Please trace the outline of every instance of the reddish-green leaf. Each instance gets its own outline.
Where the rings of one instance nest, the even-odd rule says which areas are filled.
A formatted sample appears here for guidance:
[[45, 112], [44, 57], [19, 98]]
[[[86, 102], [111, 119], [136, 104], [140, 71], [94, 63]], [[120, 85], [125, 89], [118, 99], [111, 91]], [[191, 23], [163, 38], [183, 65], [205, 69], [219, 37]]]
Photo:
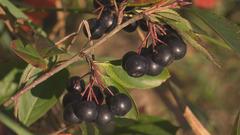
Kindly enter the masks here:
[[15, 53], [17, 55], [23, 59], [25, 61], [30, 64], [34, 66], [42, 69], [46, 69], [47, 67], [47, 60], [43, 59], [37, 51], [36, 48], [35, 50], [31, 44], [26, 44], [25, 46], [21, 40], [16, 40], [12, 42], [11, 47], [12, 49]]

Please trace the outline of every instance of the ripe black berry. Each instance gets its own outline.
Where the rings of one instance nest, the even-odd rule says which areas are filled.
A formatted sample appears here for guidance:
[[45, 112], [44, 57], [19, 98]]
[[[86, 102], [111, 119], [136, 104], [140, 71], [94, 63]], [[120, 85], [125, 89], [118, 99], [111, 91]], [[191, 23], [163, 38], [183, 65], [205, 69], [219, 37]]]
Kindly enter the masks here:
[[128, 12], [134, 9], [136, 7], [131, 6], [127, 6], [124, 10], [126, 12]]
[[143, 20], [139, 20], [139, 24], [140, 28], [144, 31], [148, 31], [148, 26], [146, 20], [142, 19]]
[[125, 1], [126, 0], [117, 0], [115, 1], [119, 4]]
[[140, 77], [142, 76], [147, 72], [148, 68], [148, 63], [146, 58], [142, 56], [138, 55], [136, 55], [129, 57], [126, 61], [125, 65], [125, 69], [129, 76], [136, 77]]
[[147, 59], [149, 67], [148, 66], [148, 70], [146, 74], [148, 75], [155, 76], [160, 74], [163, 70], [164, 69], [163, 66], [160, 65], [156, 63], [152, 60], [152, 56], [153, 52], [152, 50], [152, 46], [148, 47], [150, 48], [142, 48], [141, 53], [141, 55], [145, 57]]
[[[110, 97], [115, 95], [120, 92], [119, 91], [116, 87], [113, 86], [109, 86], [109, 87], [104, 89], [104, 95], [105, 93], [106, 97]], [[111, 94], [110, 92], [111, 90]], [[113, 94], [113, 95], [112, 96], [112, 94]]]
[[170, 47], [162, 44], [161, 44], [157, 46], [156, 45], [154, 53], [152, 57], [153, 61], [162, 66], [166, 66], [172, 63], [174, 59], [174, 56], [170, 48], [168, 48]]
[[145, 74], [152, 76], [156, 76], [160, 74], [161, 74], [162, 70], [163, 72], [164, 67], [154, 62], [151, 58], [152, 57], [147, 57], [148, 63], [149, 63], [149, 67], [147, 73]]
[[[92, 88], [95, 95], [98, 101], [98, 104], [102, 104], [104, 99], [104, 97], [103, 93], [102, 93], [100, 88], [97, 86], [93, 86]], [[83, 100], [87, 100], [88, 94], [86, 94], [83, 96]], [[93, 97], [93, 101], [97, 103], [94, 98]]]
[[87, 122], [91, 122], [95, 120], [96, 120], [98, 113], [98, 111], [96, 103], [91, 101], [84, 101], [80, 103], [79, 103], [74, 106], [74, 111], [76, 115], [79, 119], [83, 119], [82, 120]]
[[64, 107], [68, 106], [68, 105], [73, 103], [76, 102], [81, 102], [82, 101], [82, 97], [80, 93], [78, 92], [70, 92], [72, 93], [67, 93], [63, 98], [63, 99], [62, 103]]
[[[127, 32], [133, 32], [137, 29], [138, 25], [138, 22], [133, 22], [135, 23], [132, 23], [125, 27], [123, 30]], [[123, 22], [125, 22], [129, 20], [130, 19], [132, 18], [128, 17], [124, 17], [123, 20]]]
[[74, 124], [79, 123], [82, 121], [76, 116], [74, 112], [73, 107], [72, 105], [69, 105], [65, 107], [67, 108], [64, 109], [63, 115], [63, 118], [66, 122]]
[[94, 0], [93, 3], [94, 8], [97, 9], [101, 7], [101, 5], [102, 3], [102, 6], [109, 7], [107, 6], [111, 6], [111, 0]]
[[103, 105], [99, 107], [97, 121], [96, 122], [100, 125], [105, 125], [108, 124], [111, 120], [112, 122], [113, 116], [113, 115], [111, 111], [108, 107], [107, 105]]
[[110, 108], [113, 113], [113, 114], [121, 116], [123, 116], [129, 112], [132, 106], [132, 104], [131, 100], [127, 95], [123, 94], [118, 94], [110, 98], [110, 100], [109, 104], [108, 104]]
[[[103, 27], [100, 21], [95, 18], [93, 18], [86, 21], [88, 21], [88, 22], [91, 35], [91, 38], [92, 40], [101, 38], [105, 31], [106, 30], [105, 27]], [[88, 36], [88, 34], [86, 29], [85, 26], [83, 30], [85, 35], [87, 38]]]
[[112, 9], [107, 9], [103, 11], [99, 20], [101, 23], [102, 27], [104, 27], [106, 33], [107, 33], [113, 30], [117, 25], [117, 17], [115, 13], [110, 10]]
[[85, 86], [84, 80], [83, 80], [78, 76], [74, 76], [70, 78], [68, 82], [67, 87], [68, 92], [76, 92], [74, 91], [82, 92], [84, 90]]
[[122, 68], [126, 70], [125, 65], [126, 67], [126, 61], [131, 57], [137, 55], [137, 53], [133, 51], [131, 51], [127, 53], [122, 57]]
[[187, 50], [187, 46], [186, 45], [181, 38], [173, 35], [169, 35], [168, 37], [167, 35], [168, 39], [169, 40], [165, 41], [169, 46], [171, 50], [172, 51], [174, 56], [176, 60], [182, 59], [186, 54]]

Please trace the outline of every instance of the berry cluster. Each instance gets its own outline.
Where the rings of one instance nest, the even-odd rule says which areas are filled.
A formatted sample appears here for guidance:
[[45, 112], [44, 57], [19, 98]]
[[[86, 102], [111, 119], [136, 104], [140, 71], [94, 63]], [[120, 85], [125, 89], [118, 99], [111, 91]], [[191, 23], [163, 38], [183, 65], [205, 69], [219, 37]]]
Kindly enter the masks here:
[[[94, 0], [93, 3], [95, 9], [98, 10], [100, 9], [100, 14], [99, 18], [95, 18], [89, 19], [87, 21], [89, 25], [89, 29], [91, 36], [91, 40], [95, 40], [100, 38], [106, 33], [108, 33], [112, 31], [117, 25], [118, 18], [117, 15], [113, 1], [109, 0]], [[118, 5], [125, 1], [123, 0], [116, 0], [116, 2]], [[84, 33], [88, 38], [88, 34], [86, 28], [84, 29]]]
[[[124, 55], [122, 59], [122, 66], [123, 68], [130, 76], [135, 77], [140, 77], [144, 75], [145, 74], [153, 76], [159, 75], [162, 72], [163, 68], [169, 65], [175, 60], [180, 60], [186, 55], [187, 47], [186, 45], [176, 31], [171, 28], [171, 27], [167, 25], [163, 26], [163, 29], [161, 26], [161, 32], [160, 30], [156, 30], [157, 26], [153, 25], [151, 25], [150, 29], [154, 29], [147, 35], [152, 35], [153, 39], [154, 39], [152, 44], [146, 47], [140, 46], [140, 50], [138, 53], [134, 52], [129, 52]], [[123, 30], [130, 32], [134, 31], [137, 27], [139, 25], [142, 30], [147, 32], [149, 28], [146, 21], [142, 20], [139, 21], [129, 25]]]
[[[63, 101], [64, 110], [63, 117], [65, 121], [72, 124], [76, 124], [82, 122], [82, 121], [89, 122], [95, 122], [100, 125], [104, 125], [108, 123], [113, 119], [114, 115], [121, 116], [123, 116], [129, 112], [132, 106], [132, 102], [131, 99], [126, 95], [121, 93], [120, 94], [118, 89], [112, 86], [108, 87], [103, 90], [102, 91], [100, 87], [94, 85], [90, 88], [89, 86], [85, 88], [85, 84], [83, 80], [79, 77], [75, 76], [70, 78], [69, 82], [67, 87], [68, 93], [64, 96]], [[89, 93], [91, 94], [84, 93], [88, 90], [92, 91]], [[92, 99], [93, 98], [96, 100], [92, 101]], [[104, 101], [105, 98], [105, 103]]]

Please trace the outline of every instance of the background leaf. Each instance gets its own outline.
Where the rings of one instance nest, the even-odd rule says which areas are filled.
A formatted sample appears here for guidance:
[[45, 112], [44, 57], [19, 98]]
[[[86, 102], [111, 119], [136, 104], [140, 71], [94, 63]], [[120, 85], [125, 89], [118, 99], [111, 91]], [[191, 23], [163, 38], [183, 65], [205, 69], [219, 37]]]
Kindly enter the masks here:
[[[213, 13], [208, 11], [195, 8], [187, 8], [183, 10], [182, 9], [182, 13], [186, 15], [190, 21], [192, 23], [199, 27], [199, 28], [205, 32], [204, 34], [206, 34], [210, 32], [206, 30], [210, 30], [211, 35], [207, 35], [210, 36], [216, 36], [220, 39], [235, 51], [239, 53], [240, 53], [240, 44], [239, 46], [240, 40], [240, 27], [233, 23], [223, 17], [218, 16]], [[200, 22], [203, 25], [199, 25]]]
[[47, 67], [47, 61], [41, 57], [39, 53], [38, 53], [36, 49], [35, 50], [31, 44], [26, 44], [25, 46], [21, 40], [16, 40], [12, 42], [11, 47], [14, 52], [20, 57], [28, 63], [34, 66], [42, 69], [46, 69]]
[[32, 133], [26, 130], [26, 129], [21, 126], [20, 125], [20, 124], [14, 121], [3, 113], [1, 111], [0, 113], [0, 119], [1, 123], [2, 123], [12, 130], [19, 135], [33, 135]]
[[114, 61], [110, 62], [102, 63], [97, 63], [97, 64], [102, 71], [103, 72], [111, 79], [115, 82], [121, 86], [126, 89], [147, 89], [156, 87], [160, 85], [167, 80], [170, 76], [170, 75], [166, 68], [160, 75], [154, 77], [145, 75], [145, 76], [138, 78], [131, 77], [123, 70], [121, 65], [121, 61]]
[[28, 17], [20, 10], [8, 0], [0, 0], [0, 5], [1, 5], [7, 8], [8, 10], [15, 18], [20, 19], [20, 18], [23, 19], [28, 19]]
[[[19, 98], [17, 114], [19, 119], [24, 125], [29, 126], [44, 115], [44, 114], [56, 104], [65, 87], [66, 81], [68, 78], [69, 74], [67, 70], [63, 70], [50, 78], [30, 91], [26, 93]], [[30, 66], [31, 67], [27, 67], [26, 71], [24, 71], [28, 73], [24, 73], [22, 78], [28, 79], [27, 84], [30, 83], [41, 74], [41, 70]], [[21, 79], [21, 82], [27, 82], [23, 80], [25, 79]]]
[[13, 69], [1, 80], [0, 81], [0, 89], [1, 87], [0, 94], [0, 104], [1, 104], [12, 96], [17, 90], [17, 86], [18, 86], [16, 82], [14, 82], [17, 74], [20, 73], [19, 69], [15, 69], [17, 68]]

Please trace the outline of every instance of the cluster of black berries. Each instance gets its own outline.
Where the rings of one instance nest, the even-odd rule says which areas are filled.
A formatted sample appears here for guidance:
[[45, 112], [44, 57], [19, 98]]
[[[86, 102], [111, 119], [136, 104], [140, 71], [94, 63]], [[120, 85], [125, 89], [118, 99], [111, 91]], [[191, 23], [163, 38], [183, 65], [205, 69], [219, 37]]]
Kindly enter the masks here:
[[[91, 37], [92, 40], [95, 40], [101, 38], [105, 33], [109, 33], [110, 32], [117, 26], [117, 22], [118, 18], [116, 14], [115, 7], [113, 1], [109, 0], [94, 0], [93, 3], [95, 9], [98, 9], [102, 7], [102, 10], [101, 10], [99, 19], [95, 18], [90, 19], [86, 20], [88, 21]], [[116, 3], [119, 4], [123, 2], [125, 0], [116, 0]], [[87, 31], [88, 30], [84, 29], [84, 34], [88, 37]]]
[[[132, 106], [132, 102], [130, 98], [126, 95], [121, 93], [119, 93], [118, 89], [112, 86], [105, 88], [102, 92], [101, 89], [97, 86], [93, 86], [89, 92], [84, 94], [87, 90], [85, 88], [85, 84], [83, 80], [79, 77], [75, 76], [70, 78], [69, 82], [67, 87], [68, 93], [64, 96], [63, 101], [64, 110], [63, 117], [65, 121], [71, 124], [75, 124], [79, 123], [83, 121], [88, 122], [95, 122], [100, 125], [104, 125], [108, 123], [113, 119], [114, 115], [121, 116], [123, 116], [129, 112]], [[104, 100], [105, 98], [105, 102], [104, 104]], [[94, 99], [96, 100], [91, 100]]]
[[130, 76], [135, 77], [140, 77], [144, 75], [145, 74], [153, 76], [159, 75], [162, 72], [163, 68], [171, 64], [174, 60], [178, 60], [183, 58], [186, 55], [187, 47], [186, 45], [176, 31], [174, 30], [169, 26], [164, 26], [165, 30], [166, 33], [164, 35], [160, 34], [157, 35], [158, 40], [162, 42], [157, 42], [156, 45], [152, 44], [147, 48], [142, 48], [141, 52], [138, 54], [135, 52], [129, 52], [123, 56], [122, 61], [122, 66], [123, 68]]

